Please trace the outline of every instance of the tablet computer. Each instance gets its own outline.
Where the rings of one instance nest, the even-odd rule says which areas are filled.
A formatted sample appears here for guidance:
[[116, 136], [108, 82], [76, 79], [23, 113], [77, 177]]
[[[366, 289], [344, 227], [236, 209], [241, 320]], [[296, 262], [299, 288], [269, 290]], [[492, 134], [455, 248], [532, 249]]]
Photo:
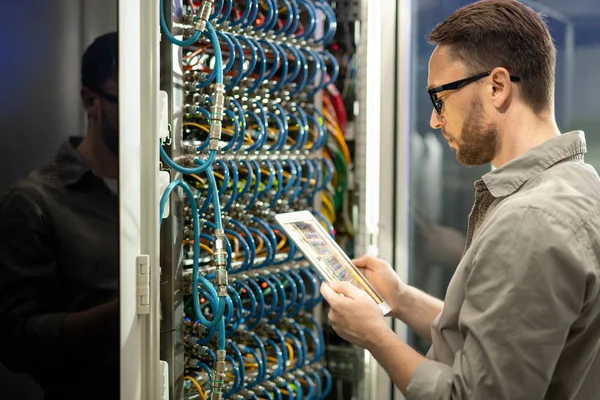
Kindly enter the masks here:
[[322, 226], [310, 211], [299, 211], [279, 214], [274, 218], [298, 248], [326, 282], [339, 281], [348, 281], [371, 296], [385, 315], [390, 314], [391, 308], [376, 291], [356, 266], [354, 266], [350, 259]]

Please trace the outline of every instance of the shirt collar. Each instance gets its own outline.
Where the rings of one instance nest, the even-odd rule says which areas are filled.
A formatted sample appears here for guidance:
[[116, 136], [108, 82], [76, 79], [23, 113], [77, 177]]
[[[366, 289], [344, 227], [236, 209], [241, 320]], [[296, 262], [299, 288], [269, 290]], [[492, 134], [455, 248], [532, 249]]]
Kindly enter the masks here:
[[76, 185], [87, 173], [91, 173], [91, 171], [83, 159], [76, 150], [83, 139], [82, 137], [71, 137], [61, 145], [55, 157], [53, 167], [65, 185]]
[[541, 173], [555, 164], [567, 160], [583, 160], [583, 156], [586, 152], [586, 144], [584, 132], [580, 131], [572, 131], [548, 140], [533, 148], [501, 167], [490, 172], [483, 176], [481, 180], [476, 182], [475, 186], [479, 191], [482, 187], [486, 187], [495, 198], [502, 197], [510, 195], [517, 191], [525, 182]]

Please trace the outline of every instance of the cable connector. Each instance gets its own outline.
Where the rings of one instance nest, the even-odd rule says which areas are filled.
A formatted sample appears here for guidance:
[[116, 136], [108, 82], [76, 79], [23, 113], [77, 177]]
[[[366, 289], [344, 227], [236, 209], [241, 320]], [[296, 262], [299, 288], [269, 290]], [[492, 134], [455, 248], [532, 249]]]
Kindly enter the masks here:
[[227, 296], [227, 292], [228, 278], [226, 267], [227, 261], [227, 253], [225, 249], [225, 235], [223, 229], [215, 229], [214, 256], [214, 262], [217, 268], [216, 271], [216, 277], [218, 289], [218, 296], [223, 297]]
[[223, 268], [217, 268], [216, 272], [217, 286], [217, 293], [219, 297], [226, 297], [227, 295], [227, 286], [228, 278], [227, 271]]
[[222, 123], [224, 114], [225, 92], [225, 86], [222, 84], [214, 84], [214, 93], [212, 98], [211, 115], [211, 121], [209, 135], [210, 142], [209, 143], [209, 150], [219, 150], [219, 142], [221, 138], [222, 128]]
[[214, 254], [214, 262], [218, 269], [220, 267], [225, 267], [227, 263], [227, 253], [225, 249], [225, 235], [223, 229], [216, 229], [215, 231]]
[[202, 4], [198, 13], [197, 20], [194, 26], [194, 29], [200, 32], [204, 32], [206, 28], [207, 21], [208, 21], [212, 12], [214, 0], [203, 0]]
[[198, 366], [199, 360], [192, 358], [187, 358], [187, 356], [184, 360], [184, 366], [186, 367], [193, 368], [197, 368]]
[[224, 84], [218, 84], [218, 83], [214, 85], [214, 93], [212, 98], [211, 115], [211, 120], [217, 120], [222, 121], [224, 113], [225, 93], [225, 88]]
[[222, 387], [224, 382], [225, 374], [225, 366], [226, 350], [216, 350], [216, 360], [213, 374], [212, 387], [211, 400], [222, 400]]

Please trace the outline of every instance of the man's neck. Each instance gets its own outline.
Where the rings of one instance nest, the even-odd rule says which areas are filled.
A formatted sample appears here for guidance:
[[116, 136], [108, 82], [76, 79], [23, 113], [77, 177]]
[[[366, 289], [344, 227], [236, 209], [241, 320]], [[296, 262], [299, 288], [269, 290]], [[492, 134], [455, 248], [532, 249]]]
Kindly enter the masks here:
[[101, 140], [98, 134], [93, 134], [88, 128], [88, 132], [76, 150], [83, 157], [91, 171], [98, 177], [112, 179], [118, 179], [119, 173], [119, 162], [118, 157], [111, 153]]
[[538, 116], [528, 111], [524, 111], [518, 115], [514, 115], [510, 117], [510, 122], [504, 125], [503, 132], [499, 132], [498, 139], [497, 155], [492, 162], [493, 166], [498, 168], [531, 149], [554, 137], [560, 135], [560, 131], [555, 121], [553, 113], [549, 112], [543, 116]]

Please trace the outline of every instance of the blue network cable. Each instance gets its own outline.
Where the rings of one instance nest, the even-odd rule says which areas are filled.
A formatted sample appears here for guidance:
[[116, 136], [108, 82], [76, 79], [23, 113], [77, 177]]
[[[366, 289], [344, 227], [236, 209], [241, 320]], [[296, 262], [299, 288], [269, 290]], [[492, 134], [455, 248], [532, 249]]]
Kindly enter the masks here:
[[275, 207], [280, 199], [284, 187], [283, 180], [283, 166], [279, 160], [273, 160], [275, 161], [270, 161], [275, 169], [275, 173], [277, 182], [277, 188], [273, 197], [273, 198], [269, 204], [271, 208]]
[[314, 387], [315, 385], [311, 378], [306, 374], [305, 373], [304, 379], [307, 383], [307, 393], [306, 395], [308, 399], [313, 399], [315, 395], [314, 391]]
[[326, 24], [323, 36], [315, 40], [316, 43], [328, 44], [334, 37], [337, 29], [337, 24], [334, 12], [328, 3], [324, 2], [315, 2], [315, 8], [321, 10], [326, 17], [327, 24]]
[[228, 34], [229, 38], [232, 42], [236, 50], [238, 65], [238, 70], [235, 78], [231, 80], [231, 83], [225, 86], [225, 90], [228, 91], [232, 90], [236, 86], [237, 86], [242, 79], [244, 74], [243, 68], [245, 63], [245, 57], [243, 49], [237, 37]]
[[[315, 390], [312, 398], [319, 399], [321, 399], [322, 394], [321, 381], [320, 377], [318, 375], [315, 371], [311, 370], [310, 370], [306, 372], [308, 376], [311, 376], [311, 380], [313, 381], [315, 386]], [[309, 398], [311, 398], [310, 395]]]
[[166, 18], [164, 10], [164, 0], [160, 0], [159, 6], [160, 14], [160, 23], [161, 29], [166, 38], [173, 44], [183, 47], [188, 47], [197, 42], [201, 36], [202, 32], [195, 30], [191, 37], [183, 41], [178, 39], [171, 33], [166, 21]]
[[273, 317], [269, 319], [267, 319], [267, 323], [275, 323], [281, 320], [284, 314], [287, 307], [286, 302], [286, 297], [284, 287], [282, 282], [273, 274], [269, 274], [266, 278], [275, 282], [271, 284], [277, 292], [277, 296], [278, 302], [277, 310], [275, 310]]
[[274, 350], [277, 361], [277, 366], [274, 372], [270, 375], [270, 379], [281, 376], [284, 372], [285, 364], [282, 349], [278, 346], [276, 342], [271, 339], [268, 339], [264, 342]]
[[280, 3], [283, 3], [283, 7], [288, 11], [288, 17], [282, 27], [274, 31], [274, 35], [284, 34], [290, 29], [294, 21], [294, 16], [292, 12], [294, 10], [292, 10], [290, 2], [286, 0], [279, 0]]
[[[217, 159], [216, 158], [215, 163], [219, 166], [223, 173], [223, 182], [219, 189], [218, 190], [218, 195], [219, 197], [224, 195], [229, 183], [230, 176], [229, 169], [226, 163], [221, 159]], [[213, 176], [214, 178], [214, 173]]]
[[332, 386], [332, 379], [331, 375], [328, 370], [324, 367], [323, 368], [322, 366], [321, 371], [324, 376], [325, 380], [325, 387], [321, 398], [324, 399], [328, 396], [331, 390]]
[[249, 279], [246, 281], [249, 287], [253, 292], [257, 301], [258, 305], [258, 309], [255, 317], [255, 321], [251, 323], [247, 323], [248, 330], [252, 330], [256, 328], [260, 324], [261, 320], [265, 315], [264, 296], [258, 284], [252, 279]]
[[250, 1], [252, 0], [248, 0], [246, 1], [247, 5], [242, 16], [240, 18], [230, 22], [229, 24], [230, 26], [234, 27], [241, 24], [248, 19], [252, 10], [252, 9]]
[[266, 141], [267, 134], [265, 126], [262, 119], [256, 114], [250, 110], [246, 110], [244, 114], [254, 119], [258, 127], [258, 135], [255, 140], [256, 141], [245, 150], [248, 152], [255, 151], [259, 150], [262, 146], [265, 139]]
[[[178, 172], [185, 174], [197, 174], [206, 171], [213, 163], [216, 157], [216, 150], [210, 150], [208, 158], [203, 161], [196, 159], [195, 162], [199, 166], [192, 168], [182, 167], [169, 158], [163, 146], [159, 146], [161, 159], [171, 168]], [[222, 56], [219, 41], [216, 32], [209, 21], [206, 25], [207, 31], [206, 31], [213, 46], [215, 54], [215, 67], [213, 70], [216, 76], [216, 80], [218, 84], [223, 84], [223, 79]], [[210, 179], [210, 174], [208, 174]]]
[[246, 39], [253, 43], [255, 49], [258, 54], [258, 61], [260, 61], [259, 73], [259, 77], [255, 79], [254, 84], [247, 89], [247, 93], [250, 94], [254, 92], [262, 83], [265, 78], [266, 66], [266, 57], [264, 51], [259, 42], [251, 38]]
[[297, 38], [302, 39], [309, 39], [313, 35], [316, 28], [317, 17], [316, 16], [316, 10], [309, 1], [301, 0], [297, 0], [297, 4], [304, 6], [307, 11], [308, 15], [308, 22], [303, 33], [296, 35]]
[[242, 381], [240, 375], [240, 367], [237, 365], [235, 360], [230, 355], [226, 355], [226, 361], [229, 362], [232, 367], [230, 372], [232, 372], [234, 376], [234, 381], [230, 390], [222, 394], [226, 398], [242, 389], [241, 387]]
[[[239, 42], [243, 42], [250, 51], [251, 57], [249, 63], [248, 68], [242, 75], [242, 79], [247, 78], [254, 69], [256, 65], [257, 59], [257, 51], [254, 44], [246, 36], [237, 35], [236, 38]], [[243, 49], [242, 52], [243, 54]]]
[[[272, 91], [275, 92], [279, 91], [287, 82], [288, 68], [288, 63], [287, 54], [282, 47], [275, 43], [271, 43], [275, 49], [275, 53], [278, 57], [273, 62], [278, 63], [279, 54], [281, 57], [281, 71], [280, 73], [281, 79], [273, 86]], [[278, 70], [275, 66], [273, 70]]]
[[306, 287], [304, 281], [301, 277], [296, 270], [289, 270], [289, 274], [295, 281], [300, 292], [300, 299], [295, 303], [297, 304], [293, 311], [289, 312], [289, 316], [293, 318], [293, 317], [297, 316], [299, 312], [306, 308], [305, 305], [308, 300], [307, 295]]
[[[192, 292], [194, 309], [196, 314], [196, 318], [204, 325], [208, 328], [213, 327], [219, 323], [223, 316], [225, 305], [225, 301], [219, 298], [214, 287], [210, 281], [199, 275], [198, 257], [200, 253], [199, 249], [200, 237], [200, 231], [198, 211], [196, 207], [191, 207], [192, 212], [193, 234], [194, 234], [193, 243], [193, 252], [194, 256], [192, 272]], [[214, 318], [211, 322], [206, 319], [201, 311], [198, 288], [198, 284], [202, 284], [208, 291], [210, 297], [214, 300], [216, 299], [215, 304], [218, 304], [218, 308], [214, 314]], [[170, 193], [177, 187], [182, 187], [191, 204], [195, 204], [194, 196], [189, 187], [186, 183], [180, 180], [177, 180], [170, 183], [162, 194], [160, 202], [160, 206], [161, 224], [164, 212]]]
[[258, 372], [256, 377], [251, 381], [247, 385], [247, 387], [252, 387], [262, 382], [263, 378], [264, 371], [264, 366], [262, 358], [250, 347], [246, 345], [242, 345], [242, 351], [246, 352], [252, 355], [258, 365]]
[[319, 86], [319, 90], [324, 88], [328, 85], [336, 81], [337, 78], [339, 74], [339, 64], [336, 58], [328, 51], [325, 50], [321, 52], [323, 58], [323, 62], [327, 58], [332, 64], [333, 68], [333, 72], [331, 75], [329, 80], [323, 84]]
[[[278, 293], [274, 285], [269, 280], [262, 276], [258, 276], [257, 279], [265, 284], [269, 290], [271, 297], [271, 302], [268, 309], [266, 310], [267, 322], [272, 323], [276, 322], [276, 321], [268, 317], [270, 313], [277, 313], [279, 306], [279, 298]], [[264, 291], [261, 291], [261, 296], [265, 297]]]
[[265, 196], [266, 193], [269, 193], [273, 186], [274, 185], [276, 172], [273, 163], [269, 160], [268, 159], [263, 161], [263, 162], [267, 167], [269, 172], [267, 182], [262, 189], [258, 194], [259, 199]]
[[251, 27], [253, 25], [257, 18], [259, 6], [259, 0], [247, 0], [247, 3], [250, 2], [250, 6], [249, 6], [251, 11], [249, 16], [247, 20], [242, 23], [241, 26], [243, 28]]

